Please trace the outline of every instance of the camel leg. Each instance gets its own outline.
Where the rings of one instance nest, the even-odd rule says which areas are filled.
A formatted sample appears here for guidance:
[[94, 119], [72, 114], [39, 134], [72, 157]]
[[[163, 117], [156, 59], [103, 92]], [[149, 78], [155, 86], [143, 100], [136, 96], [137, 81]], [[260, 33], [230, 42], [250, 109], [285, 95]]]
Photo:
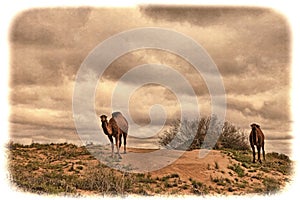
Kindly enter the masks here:
[[262, 162], [260, 156], [260, 152], [261, 146], [259, 145], [257, 145], [258, 156], [258, 160], [261, 164]]
[[119, 150], [121, 148], [122, 142], [122, 134], [120, 134], [119, 139]]
[[108, 136], [111, 144], [111, 156], [114, 157], [114, 145], [112, 136]]
[[265, 155], [264, 142], [262, 144], [263, 157], [263, 158], [265, 162]]
[[111, 157], [114, 157], [114, 145], [115, 144], [111, 143]]
[[124, 154], [126, 154], [126, 143], [127, 137], [127, 133], [124, 133], [124, 139], [123, 137], [124, 141]]
[[253, 163], [255, 163], [255, 149], [254, 145], [251, 145], [251, 147], [253, 154]]
[[116, 140], [116, 144], [118, 157], [120, 160], [122, 158], [119, 152], [119, 146], [120, 140], [119, 142], [119, 138], [117, 135]]

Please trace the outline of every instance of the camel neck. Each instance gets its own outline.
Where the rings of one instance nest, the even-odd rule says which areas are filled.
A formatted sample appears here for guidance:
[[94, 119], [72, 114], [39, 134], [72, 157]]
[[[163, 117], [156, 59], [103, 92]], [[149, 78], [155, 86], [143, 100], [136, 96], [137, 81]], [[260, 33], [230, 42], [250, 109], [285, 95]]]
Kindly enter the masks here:
[[254, 144], [256, 145], [257, 141], [257, 131], [255, 127], [254, 129], [252, 129], [253, 134], [252, 135], [252, 139]]
[[103, 130], [106, 135], [109, 135], [108, 126], [108, 122], [106, 121], [102, 121], [102, 126]]

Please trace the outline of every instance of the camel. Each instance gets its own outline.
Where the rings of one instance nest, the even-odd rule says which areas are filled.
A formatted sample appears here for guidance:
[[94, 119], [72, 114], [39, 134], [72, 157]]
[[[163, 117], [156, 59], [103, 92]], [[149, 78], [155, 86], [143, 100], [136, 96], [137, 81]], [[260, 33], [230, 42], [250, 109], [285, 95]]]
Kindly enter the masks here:
[[112, 152], [112, 158], [114, 155], [114, 151], [113, 136], [115, 139], [117, 150], [118, 157], [121, 159], [122, 158], [119, 152], [122, 142], [121, 141], [123, 135], [124, 145], [124, 154], [126, 154], [126, 143], [128, 128], [128, 123], [124, 116], [119, 112], [114, 112], [113, 114], [112, 112], [112, 117], [108, 122], [107, 120], [107, 116], [105, 115], [101, 115], [100, 118], [102, 123], [102, 127], [104, 134], [106, 134], [110, 140]]
[[258, 160], [261, 164], [262, 162], [260, 158], [260, 150], [262, 147], [263, 157], [264, 161], [265, 159], [264, 141], [264, 135], [260, 128], [261, 127], [257, 124], [254, 123], [249, 126], [252, 128], [249, 138], [251, 147], [253, 154], [253, 163], [255, 163], [255, 146], [257, 147], [258, 155]]

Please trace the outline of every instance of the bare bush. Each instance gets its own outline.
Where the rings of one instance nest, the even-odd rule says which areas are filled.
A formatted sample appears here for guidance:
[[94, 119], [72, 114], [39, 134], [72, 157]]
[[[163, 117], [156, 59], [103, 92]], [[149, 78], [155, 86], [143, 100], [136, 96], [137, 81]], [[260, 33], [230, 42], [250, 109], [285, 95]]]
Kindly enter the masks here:
[[222, 133], [219, 139], [219, 144], [220, 142], [223, 148], [228, 148], [238, 150], [249, 150], [249, 145], [247, 132], [246, 134], [245, 131], [239, 128], [228, 122], [224, 122]]
[[184, 119], [181, 123], [180, 120], [175, 120], [171, 125], [169, 129], [164, 132], [164, 134], [159, 137], [159, 143], [160, 145], [170, 149], [190, 150], [189, 149], [194, 140], [196, 132], [197, 134], [198, 124], [199, 124], [197, 120], [189, 121]]
[[170, 126], [170, 128], [163, 133], [159, 138], [159, 144], [165, 148], [183, 150], [188, 150], [204, 148], [209, 149], [213, 148], [216, 149], [225, 148], [229, 148], [239, 150], [245, 150], [249, 149], [248, 140], [247, 134], [242, 130], [229, 122], [221, 123], [216, 116], [211, 117], [203, 117], [198, 120], [191, 120], [191, 121], [184, 119], [182, 122], [179, 120], [174, 121]]

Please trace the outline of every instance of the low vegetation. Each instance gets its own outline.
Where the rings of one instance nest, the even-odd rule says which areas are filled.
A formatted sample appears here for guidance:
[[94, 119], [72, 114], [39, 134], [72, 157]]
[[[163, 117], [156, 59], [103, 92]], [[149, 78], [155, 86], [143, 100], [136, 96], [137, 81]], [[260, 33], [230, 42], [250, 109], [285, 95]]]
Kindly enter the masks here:
[[251, 187], [250, 192], [270, 194], [278, 192], [285, 184], [285, 183], [290, 181], [290, 176], [293, 175], [293, 162], [289, 158], [289, 157], [283, 154], [279, 154], [274, 152], [266, 154], [266, 161], [262, 162], [262, 164], [258, 163], [252, 163], [252, 151], [240, 151], [229, 149], [223, 149], [222, 152], [226, 155], [230, 157], [235, 161], [238, 161], [238, 164], [235, 164], [228, 166], [228, 169], [232, 170], [236, 175], [244, 180], [249, 180], [254, 183], [249, 185], [248, 182], [244, 185], [236, 185], [239, 187]]
[[131, 173], [114, 170], [102, 164], [89, 153], [85, 147], [80, 147], [70, 144], [40, 144], [22, 145], [12, 143], [8, 145], [8, 167], [10, 174], [10, 180], [13, 186], [19, 190], [42, 194], [73, 195], [86, 195], [97, 194], [113, 196], [117, 195], [125, 196], [130, 194], [147, 195], [154, 195], [158, 194], [163, 195], [180, 195], [191, 194], [196, 195], [219, 194], [246, 194], [250, 193], [263, 194], [271, 194], [281, 190], [290, 179], [293, 163], [288, 157], [282, 154], [274, 153], [267, 153], [267, 161], [262, 164], [251, 162], [251, 152], [246, 150], [223, 149], [222, 152], [225, 158], [230, 160], [230, 164], [224, 168], [223, 164], [216, 160], [210, 164], [205, 165], [205, 169], [206, 173], [210, 174], [207, 181], [193, 178], [185, 178], [175, 172], [159, 176], [148, 173]]
[[293, 171], [292, 169], [293, 163], [289, 158], [289, 157], [283, 154], [275, 153], [276, 152], [268, 153], [266, 155], [266, 160], [262, 164], [258, 163], [252, 163], [252, 152], [250, 151], [239, 151], [231, 149], [223, 149], [222, 152], [227, 155], [231, 157], [233, 159], [239, 162], [243, 168], [248, 169], [249, 172], [255, 172], [259, 170], [261, 171], [268, 172], [275, 171], [280, 173], [284, 175], [291, 175]]

